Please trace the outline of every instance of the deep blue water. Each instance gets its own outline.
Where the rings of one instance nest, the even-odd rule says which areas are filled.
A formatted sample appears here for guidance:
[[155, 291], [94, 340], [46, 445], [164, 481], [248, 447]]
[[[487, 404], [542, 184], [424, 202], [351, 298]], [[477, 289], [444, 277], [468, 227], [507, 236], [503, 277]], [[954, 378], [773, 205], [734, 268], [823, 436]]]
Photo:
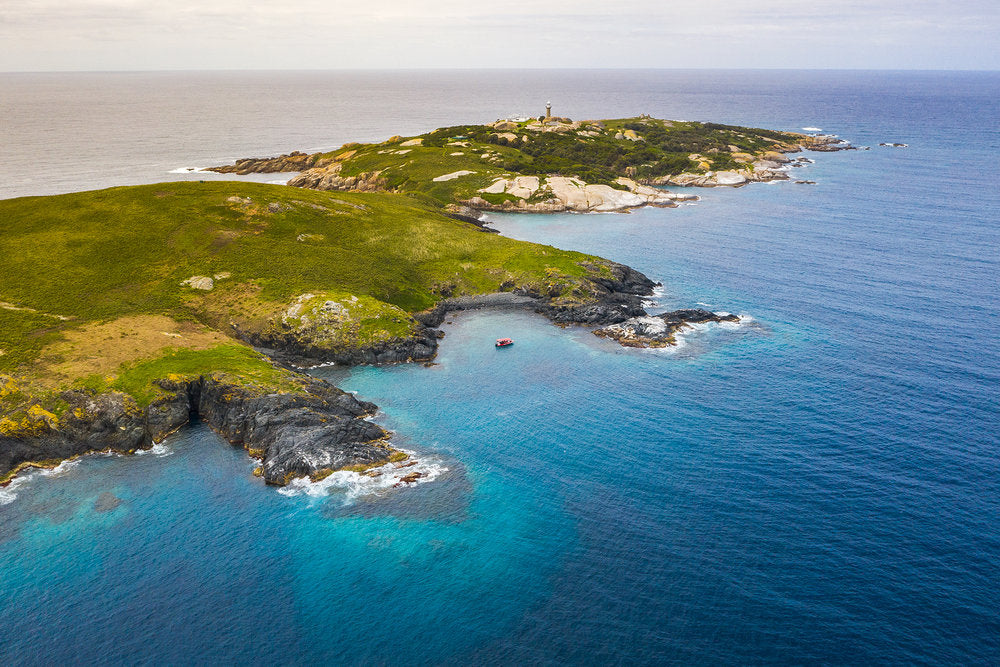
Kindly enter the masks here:
[[[155, 452], [131, 458], [93, 457], [16, 484], [0, 506], [0, 657], [3, 664], [244, 662], [257, 664], [378, 663], [999, 663], [1000, 659], [1000, 342], [1000, 190], [995, 163], [1000, 146], [1000, 75], [945, 73], [666, 73], [504, 75], [492, 89], [473, 74], [436, 74], [412, 79], [385, 118], [433, 118], [449, 105], [475, 120], [491, 120], [511, 109], [491, 110], [508, 90], [516, 108], [541, 90], [582, 117], [646, 113], [792, 129], [815, 125], [863, 144], [904, 140], [910, 148], [811, 155], [817, 163], [800, 171], [817, 186], [782, 184], [706, 191], [697, 205], [619, 215], [496, 216], [495, 225], [506, 235], [595, 253], [630, 264], [665, 284], [659, 307], [705, 305], [746, 315], [748, 324], [694, 331], [677, 352], [636, 352], [522, 311], [461, 313], [450, 319], [437, 364], [316, 371], [382, 406], [378, 419], [436, 477], [406, 490], [347, 482], [282, 494], [251, 477], [252, 461], [201, 426], [188, 427]], [[319, 111], [296, 127], [319, 146], [324, 120]], [[105, 491], [123, 500], [111, 511], [96, 510]], [[516, 338], [514, 347], [496, 351], [491, 341], [502, 334]], [[226, 154], [219, 143], [198, 150]]]

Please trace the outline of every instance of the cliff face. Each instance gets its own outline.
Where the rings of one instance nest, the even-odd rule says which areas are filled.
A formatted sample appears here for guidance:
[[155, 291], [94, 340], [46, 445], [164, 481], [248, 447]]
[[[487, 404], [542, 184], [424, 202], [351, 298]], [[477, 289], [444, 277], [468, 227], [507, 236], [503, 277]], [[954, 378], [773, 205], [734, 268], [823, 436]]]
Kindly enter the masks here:
[[21, 468], [52, 466], [60, 461], [91, 452], [110, 451], [128, 454], [149, 447], [194, 418], [200, 418], [232, 444], [247, 449], [251, 455], [263, 461], [259, 472], [268, 484], [282, 485], [297, 477], [315, 475], [352, 466], [366, 466], [384, 463], [399, 455], [386, 441], [388, 434], [375, 424], [364, 419], [374, 413], [377, 406], [359, 400], [325, 382], [309, 377], [301, 378], [299, 392], [262, 394], [218, 375], [159, 381], [161, 387], [171, 393], [141, 409], [131, 397], [118, 393], [94, 394], [82, 391], [65, 391], [62, 396], [70, 407], [59, 421], [38, 419], [25, 431], [0, 435], [0, 479], [8, 479]]

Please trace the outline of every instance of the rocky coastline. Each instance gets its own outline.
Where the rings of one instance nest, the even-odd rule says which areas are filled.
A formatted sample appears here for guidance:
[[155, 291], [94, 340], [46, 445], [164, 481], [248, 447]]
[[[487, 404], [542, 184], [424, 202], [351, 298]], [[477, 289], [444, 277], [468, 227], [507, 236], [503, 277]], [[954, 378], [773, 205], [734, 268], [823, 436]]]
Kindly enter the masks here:
[[[740, 187], [750, 183], [790, 180], [789, 171], [812, 161], [788, 155], [805, 151], [826, 152], [856, 149], [850, 143], [832, 135], [778, 132], [721, 125], [658, 120], [647, 117], [614, 121], [573, 121], [566, 118], [548, 117], [524, 122], [501, 120], [489, 125], [444, 128], [413, 138], [393, 137], [380, 144], [346, 144], [336, 151], [307, 154], [295, 152], [271, 158], [246, 158], [208, 171], [242, 174], [299, 171], [287, 183], [291, 187], [342, 192], [385, 192], [429, 194], [445, 205], [459, 205], [481, 212], [554, 213], [567, 212], [588, 213], [625, 212], [647, 206], [674, 208], [681, 202], [698, 200], [697, 194], [669, 192], [664, 187]], [[573, 157], [563, 162], [555, 161], [541, 145]], [[615, 151], [620, 157], [612, 161], [599, 157]], [[442, 173], [442, 165], [454, 167], [452, 172]], [[645, 158], [625, 158], [632, 152]], [[682, 139], [669, 138], [676, 131]]]
[[[299, 370], [322, 364], [389, 364], [433, 360], [444, 333], [439, 328], [450, 312], [480, 308], [527, 308], [561, 326], [580, 325], [630, 348], [674, 346], [677, 332], [695, 323], [740, 321], [733, 315], [690, 309], [650, 316], [642, 303], [657, 284], [631, 267], [598, 258], [491, 236], [482, 212], [625, 212], [643, 206], [675, 207], [698, 196], [668, 192], [662, 187], [739, 187], [750, 182], [788, 179], [788, 170], [812, 161], [786, 155], [804, 150], [831, 151], [854, 148], [836, 138], [640, 117], [636, 119], [574, 122], [564, 118], [441, 129], [413, 139], [395, 137], [378, 145], [346, 145], [335, 153], [291, 153], [274, 158], [251, 158], [214, 170], [223, 173], [300, 172], [289, 184], [306, 189], [385, 194], [329, 195], [264, 185], [192, 184], [118, 189], [108, 202], [87, 192], [73, 195], [93, 208], [91, 242], [101, 244], [106, 218], [148, 209], [147, 220], [166, 214], [161, 235], [187, 234], [190, 247], [202, 249], [204, 266], [175, 276], [164, 257], [146, 258], [163, 263], [165, 277], [149, 276], [147, 288], [159, 299], [155, 316], [122, 299], [113, 283], [102, 286], [112, 322], [83, 310], [84, 321], [49, 313], [75, 312], [79, 305], [50, 289], [40, 309], [9, 304], [27, 335], [47, 333], [54, 317], [60, 328], [51, 341], [29, 350], [14, 349], [24, 360], [0, 373], [0, 486], [9, 483], [18, 473], [95, 452], [133, 453], [150, 447], [190, 421], [198, 419], [261, 462], [255, 472], [269, 485], [284, 485], [297, 478], [319, 479], [339, 470], [363, 471], [407, 458], [391, 446], [388, 433], [368, 419], [377, 408]], [[171, 200], [176, 190], [200, 205], [201, 217]], [[56, 240], [69, 221], [57, 214], [50, 229]], [[126, 355], [112, 342], [128, 337], [137, 342]], [[186, 328], [164, 314], [176, 308], [178, 318], [198, 320]], [[399, 249], [399, 238], [411, 239], [415, 253]], [[136, 229], [136, 219], [122, 219], [122, 229]], [[23, 237], [10, 227], [12, 248]], [[17, 208], [13, 223], [31, 216]], [[225, 256], [222, 270], [206, 270]], [[380, 266], [377, 276], [358, 268]], [[90, 261], [93, 251], [73, 260]], [[304, 257], [310, 271], [299, 271]], [[286, 272], [272, 270], [279, 261]]]
[[615, 324], [646, 313], [641, 300], [652, 293], [657, 284], [642, 273], [619, 263], [607, 262], [607, 275], [594, 274], [590, 277], [591, 297], [567, 302], [559, 298], [562, 294], [546, 292], [536, 286], [511, 286], [511, 291], [443, 298], [432, 309], [414, 314], [415, 326], [409, 336], [360, 345], [330, 347], [317, 340], [315, 332], [308, 329], [271, 329], [261, 332], [234, 330], [235, 335], [256, 347], [280, 363], [297, 368], [306, 368], [318, 365], [376, 365], [428, 361], [436, 356], [440, 339], [445, 335], [438, 328], [451, 312], [480, 309], [505, 308], [523, 308], [539, 313], [557, 325], [573, 325], [602, 326]]
[[[242, 447], [262, 464], [255, 471], [267, 484], [282, 486], [299, 477], [318, 479], [340, 469], [360, 470], [402, 460], [406, 455], [390, 446], [389, 434], [368, 419], [378, 408], [316, 378], [294, 371], [295, 391], [262, 392], [219, 373], [155, 381], [164, 395], [142, 408], [133, 397], [120, 392], [64, 391], [59, 397], [69, 406], [60, 418], [41, 410], [13, 430], [0, 431], [0, 486], [8, 484], [18, 473], [35, 468], [53, 467], [63, 461], [99, 451], [129, 454], [149, 448], [194, 419], [205, 423], [234, 446]], [[506, 292], [445, 298], [429, 310], [414, 315], [417, 323], [413, 336], [341, 349], [326, 348], [296, 331], [264, 335], [234, 330], [234, 335], [259, 348], [276, 362], [291, 369], [331, 363], [343, 365], [386, 364], [433, 360], [443, 333], [438, 328], [450, 312], [488, 308], [528, 308], [561, 325], [609, 326], [645, 315], [641, 298], [650, 295], [657, 284], [641, 273], [624, 265], [608, 261], [605, 271], [591, 277], [592, 295], [587, 299], [567, 303], [535, 287], [518, 287]]]
[[0, 483], [7, 484], [19, 472], [33, 468], [52, 467], [62, 461], [95, 452], [130, 454], [149, 448], [194, 419], [203, 421], [233, 445], [244, 448], [262, 463], [256, 472], [270, 485], [283, 485], [297, 477], [315, 477], [349, 467], [366, 468], [406, 457], [388, 444], [388, 433], [368, 419], [378, 408], [316, 378], [300, 375], [298, 391], [264, 394], [227, 380], [224, 375], [208, 375], [174, 380], [159, 380], [161, 386], [168, 394], [141, 409], [132, 397], [119, 393], [94, 393], [81, 390], [64, 391], [62, 397], [70, 407], [58, 422], [42, 415], [18, 435], [0, 435]]

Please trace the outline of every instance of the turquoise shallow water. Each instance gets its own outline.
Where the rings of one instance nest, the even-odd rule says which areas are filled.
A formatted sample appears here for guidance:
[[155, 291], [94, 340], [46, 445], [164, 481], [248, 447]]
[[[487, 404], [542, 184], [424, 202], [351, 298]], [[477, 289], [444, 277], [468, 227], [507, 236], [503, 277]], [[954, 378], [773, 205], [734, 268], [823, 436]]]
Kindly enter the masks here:
[[[1000, 404], [998, 185], [993, 168], [1000, 136], [984, 119], [997, 117], [1000, 79], [997, 75], [786, 74], [760, 74], [750, 83], [720, 74], [666, 74], [662, 88], [625, 90], [643, 110], [679, 105], [686, 115], [738, 120], [733, 103], [761, 125], [792, 128], [816, 124], [862, 143], [903, 140], [911, 147], [813, 156], [818, 163], [802, 171], [818, 186], [770, 185], [706, 192], [698, 205], [605, 216], [497, 216], [494, 224], [506, 235], [597, 253], [632, 265], [664, 283], [659, 308], [705, 304], [747, 316], [745, 325], [693, 331], [675, 352], [639, 352], [620, 348], [579, 328], [561, 329], [524, 310], [462, 313], [450, 318], [437, 364], [315, 371], [381, 406], [378, 418], [433, 477], [405, 490], [349, 483], [276, 492], [249, 475], [253, 462], [199, 424], [184, 430], [155, 452], [132, 458], [90, 457], [50, 474], [31, 475], [0, 499], [0, 656], [6, 664], [243, 662], [255, 664], [402, 663], [995, 663], [1000, 660], [1000, 568]], [[499, 335], [516, 339], [509, 350], [492, 347]], [[122, 503], [102, 512], [109, 491]]]

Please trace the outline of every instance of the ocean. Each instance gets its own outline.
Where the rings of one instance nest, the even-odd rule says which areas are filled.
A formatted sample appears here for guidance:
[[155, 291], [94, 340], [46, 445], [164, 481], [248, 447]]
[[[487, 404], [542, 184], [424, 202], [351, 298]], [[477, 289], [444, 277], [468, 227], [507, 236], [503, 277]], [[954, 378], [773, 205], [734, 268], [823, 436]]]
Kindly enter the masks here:
[[[964, 72], [652, 71], [0, 74], [0, 197], [48, 194], [109, 186], [217, 176], [185, 171], [246, 157], [320, 148], [541, 111], [550, 99], [556, 115], [603, 118], [640, 115], [781, 129], [821, 128], [872, 150], [821, 154], [794, 175], [817, 185], [771, 184], [699, 191], [697, 204], [616, 215], [490, 216], [504, 235], [597, 254], [631, 265], [664, 284], [650, 310], [698, 306], [742, 315], [740, 326], [713, 325], [689, 331], [675, 350], [635, 351], [518, 310], [464, 312], [449, 317], [436, 365], [316, 369], [315, 373], [381, 406], [377, 421], [420, 461], [427, 481], [399, 490], [341, 473], [319, 484], [270, 489], [250, 474], [255, 462], [197, 423], [135, 457], [94, 456], [20, 478], [0, 493], [0, 656], [4, 665], [245, 663], [250, 664], [995, 664], [1000, 662], [1000, 185], [1000, 74]], [[500, 335], [516, 339], [510, 349], [493, 348]]]

